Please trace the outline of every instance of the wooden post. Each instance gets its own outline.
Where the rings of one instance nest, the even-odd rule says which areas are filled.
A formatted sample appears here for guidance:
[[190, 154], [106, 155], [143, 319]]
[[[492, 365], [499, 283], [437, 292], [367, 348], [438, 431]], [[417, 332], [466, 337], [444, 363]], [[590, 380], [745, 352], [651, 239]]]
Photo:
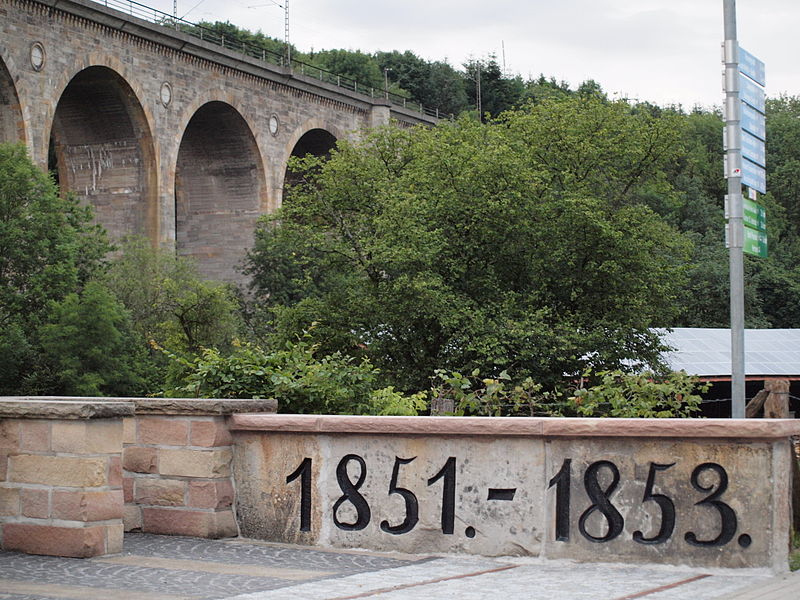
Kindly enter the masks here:
[[777, 379], [773, 380], [765, 380], [764, 387], [769, 393], [764, 405], [764, 418], [789, 418], [789, 391], [790, 381], [782, 379]]

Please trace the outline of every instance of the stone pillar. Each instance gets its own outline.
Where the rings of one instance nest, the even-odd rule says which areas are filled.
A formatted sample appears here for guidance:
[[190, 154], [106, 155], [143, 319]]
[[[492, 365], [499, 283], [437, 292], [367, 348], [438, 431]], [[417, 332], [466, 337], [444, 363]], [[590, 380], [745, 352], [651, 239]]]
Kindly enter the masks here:
[[122, 416], [133, 415], [133, 404], [120, 402], [64, 401], [38, 401], [12, 399], [0, 401], [0, 535], [2, 549], [28, 553], [74, 557], [89, 557], [121, 552], [123, 539], [122, 443]]
[[390, 120], [390, 109], [391, 105], [387, 99], [383, 102], [378, 101], [371, 107], [370, 122], [370, 127], [376, 127], [389, 124]]
[[125, 493], [124, 525], [126, 531], [137, 530], [150, 533], [212, 538], [236, 536], [238, 531], [234, 510], [234, 483], [231, 470], [232, 442], [225, 416], [235, 412], [275, 412], [277, 403], [273, 400], [134, 399], [136, 416], [125, 419], [123, 463], [123, 485]]

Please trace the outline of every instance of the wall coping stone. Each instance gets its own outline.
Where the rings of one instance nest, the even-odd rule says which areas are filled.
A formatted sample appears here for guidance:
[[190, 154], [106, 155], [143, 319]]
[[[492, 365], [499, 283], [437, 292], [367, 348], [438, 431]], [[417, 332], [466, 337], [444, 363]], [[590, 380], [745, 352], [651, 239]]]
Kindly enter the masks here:
[[39, 397], [0, 397], [0, 418], [47, 419], [101, 419], [134, 416], [134, 403], [119, 401], [111, 402], [94, 399], [88, 400], [84, 398], [78, 399], [62, 399]]
[[800, 420], [788, 419], [655, 419], [494, 417], [466, 417], [342, 416], [286, 414], [237, 414], [230, 417], [230, 431], [265, 431], [293, 433], [445, 435], [554, 437], [567, 438], [604, 437], [711, 438], [764, 439], [778, 439], [800, 434]]
[[150, 414], [155, 415], [182, 415], [211, 416], [230, 415], [238, 413], [273, 413], [277, 411], [278, 402], [274, 399], [208, 399], [186, 398], [131, 398], [130, 401], [134, 403], [136, 415]]
[[223, 416], [238, 413], [274, 413], [277, 409], [277, 401], [273, 399], [208, 399], [186, 398], [99, 398], [47, 396], [37, 397], [0, 397], [0, 418], [48, 418], [67, 419], [125, 417], [140, 415], [180, 415], [203, 416]]

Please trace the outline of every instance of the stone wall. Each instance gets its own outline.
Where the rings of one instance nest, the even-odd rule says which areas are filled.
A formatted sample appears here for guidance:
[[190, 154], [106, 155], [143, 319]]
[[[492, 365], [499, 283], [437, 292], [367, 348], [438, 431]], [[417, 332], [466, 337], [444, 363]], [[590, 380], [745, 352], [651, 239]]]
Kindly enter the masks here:
[[598, 561], [680, 564], [703, 567], [786, 569], [790, 526], [791, 436], [800, 434], [800, 422], [793, 420], [670, 420], [316, 416], [275, 414], [275, 400], [110, 399], [0, 398], [0, 548], [33, 553], [85, 557], [120, 552], [123, 529], [201, 537], [244, 536], [275, 542], [420, 553], [450, 552]]
[[234, 412], [275, 412], [276, 402], [271, 400], [0, 398], [0, 548], [36, 554], [88, 557], [121, 552], [124, 529], [166, 534], [213, 538], [238, 535], [233, 506], [235, 488], [231, 470], [231, 438], [226, 419]]
[[800, 432], [800, 422], [791, 420], [562, 419], [418, 417], [345, 417], [289, 415], [234, 415], [231, 424], [234, 436], [234, 469], [237, 474], [237, 511], [242, 536], [277, 542], [409, 552], [453, 552], [492, 555], [518, 555], [586, 561], [682, 564], [699, 567], [786, 569], [790, 526], [791, 436]]
[[238, 530], [233, 510], [234, 486], [231, 467], [232, 441], [225, 415], [237, 411], [254, 411], [275, 412], [275, 401], [244, 401], [186, 400], [182, 401], [138, 400], [136, 404], [136, 416], [124, 418], [123, 483], [125, 495], [124, 529], [161, 534], [174, 534], [211, 538], [237, 536]]
[[121, 552], [123, 539], [122, 442], [122, 416], [133, 414], [133, 407], [126, 403], [110, 403], [94, 408], [81, 402], [28, 402], [21, 418], [0, 418], [0, 543], [4, 549], [37, 554], [52, 554], [74, 557], [87, 557]]

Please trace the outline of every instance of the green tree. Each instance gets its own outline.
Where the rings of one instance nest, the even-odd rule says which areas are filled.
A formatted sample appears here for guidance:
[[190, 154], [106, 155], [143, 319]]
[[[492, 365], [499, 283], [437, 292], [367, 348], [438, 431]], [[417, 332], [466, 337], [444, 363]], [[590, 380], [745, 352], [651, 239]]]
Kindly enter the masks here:
[[166, 249], [155, 248], [144, 238], [133, 237], [126, 240], [118, 257], [111, 262], [105, 279], [106, 283], [131, 314], [133, 325], [145, 341], [153, 340], [176, 351], [196, 352], [205, 347], [227, 348], [239, 332], [241, 325], [237, 316], [238, 303], [230, 288], [222, 283], [202, 280], [192, 262]]
[[101, 267], [101, 258], [111, 249], [101, 228], [91, 225], [91, 210], [80, 206], [73, 198], [60, 198], [57, 188], [50, 178], [30, 161], [22, 145], [0, 144], [0, 328], [10, 319], [21, 318], [31, 322], [37, 319], [49, 301], [61, 299], [98, 272]]
[[341, 50], [325, 50], [315, 53], [312, 63], [326, 70], [355, 80], [362, 91], [371, 88], [378, 90], [384, 90], [384, 76], [380, 69], [376, 60], [370, 55], [360, 51]]
[[[270, 62], [286, 55], [286, 47], [284, 41], [267, 36], [260, 31], [252, 32], [226, 21], [207, 22], [201, 21], [195, 26], [182, 24], [181, 29], [186, 32], [199, 37], [202, 29], [202, 36], [207, 39], [209, 35], [213, 41], [221, 44], [224, 38], [225, 47], [234, 49], [240, 48], [245, 44], [262, 49], [271, 54]], [[307, 61], [310, 57], [298, 51], [294, 46], [290, 44], [292, 57], [298, 60]]]
[[466, 72], [464, 83], [469, 105], [473, 108], [477, 106], [477, 89], [476, 80], [480, 77], [481, 110], [483, 119], [486, 114], [496, 118], [503, 112], [516, 107], [522, 102], [525, 86], [520, 76], [506, 77], [493, 55], [487, 60], [472, 61], [464, 65]]
[[307, 181], [291, 192], [281, 212], [264, 220], [249, 260], [256, 298], [271, 306], [278, 337], [289, 339], [312, 321], [320, 322], [313, 335], [325, 350], [367, 355], [388, 383], [406, 391], [424, 389], [436, 368], [469, 373], [477, 367], [490, 378], [503, 371], [553, 387], [569, 373], [579, 374], [586, 365], [616, 367], [631, 359], [655, 363], [660, 345], [648, 327], [669, 324], [681, 286], [689, 243], [639, 199], [648, 191], [670, 188], [663, 172], [679, 150], [679, 131], [672, 118], [633, 112], [629, 106], [591, 96], [551, 100], [508, 114], [488, 127], [467, 119], [428, 130], [381, 129], [357, 143], [343, 144], [327, 163], [311, 158], [301, 162]]
[[130, 396], [139, 393], [144, 383], [140, 370], [144, 364], [143, 346], [138, 343], [130, 327], [129, 317], [122, 306], [102, 284], [93, 280], [87, 284], [80, 294], [70, 293], [60, 302], [52, 301], [47, 321], [38, 329], [44, 368], [38, 378], [48, 378], [47, 391], [58, 395], [95, 396]]
[[61, 301], [69, 294], [79, 291], [91, 277], [96, 276], [103, 268], [102, 258], [110, 248], [103, 231], [92, 223], [91, 210], [78, 205], [72, 198], [61, 198], [51, 178], [32, 163], [22, 145], [0, 144], [0, 349], [3, 359], [0, 369], [0, 394], [42, 393], [50, 391], [39, 387], [41, 362], [41, 348], [38, 338], [39, 327], [47, 320], [51, 303]]

